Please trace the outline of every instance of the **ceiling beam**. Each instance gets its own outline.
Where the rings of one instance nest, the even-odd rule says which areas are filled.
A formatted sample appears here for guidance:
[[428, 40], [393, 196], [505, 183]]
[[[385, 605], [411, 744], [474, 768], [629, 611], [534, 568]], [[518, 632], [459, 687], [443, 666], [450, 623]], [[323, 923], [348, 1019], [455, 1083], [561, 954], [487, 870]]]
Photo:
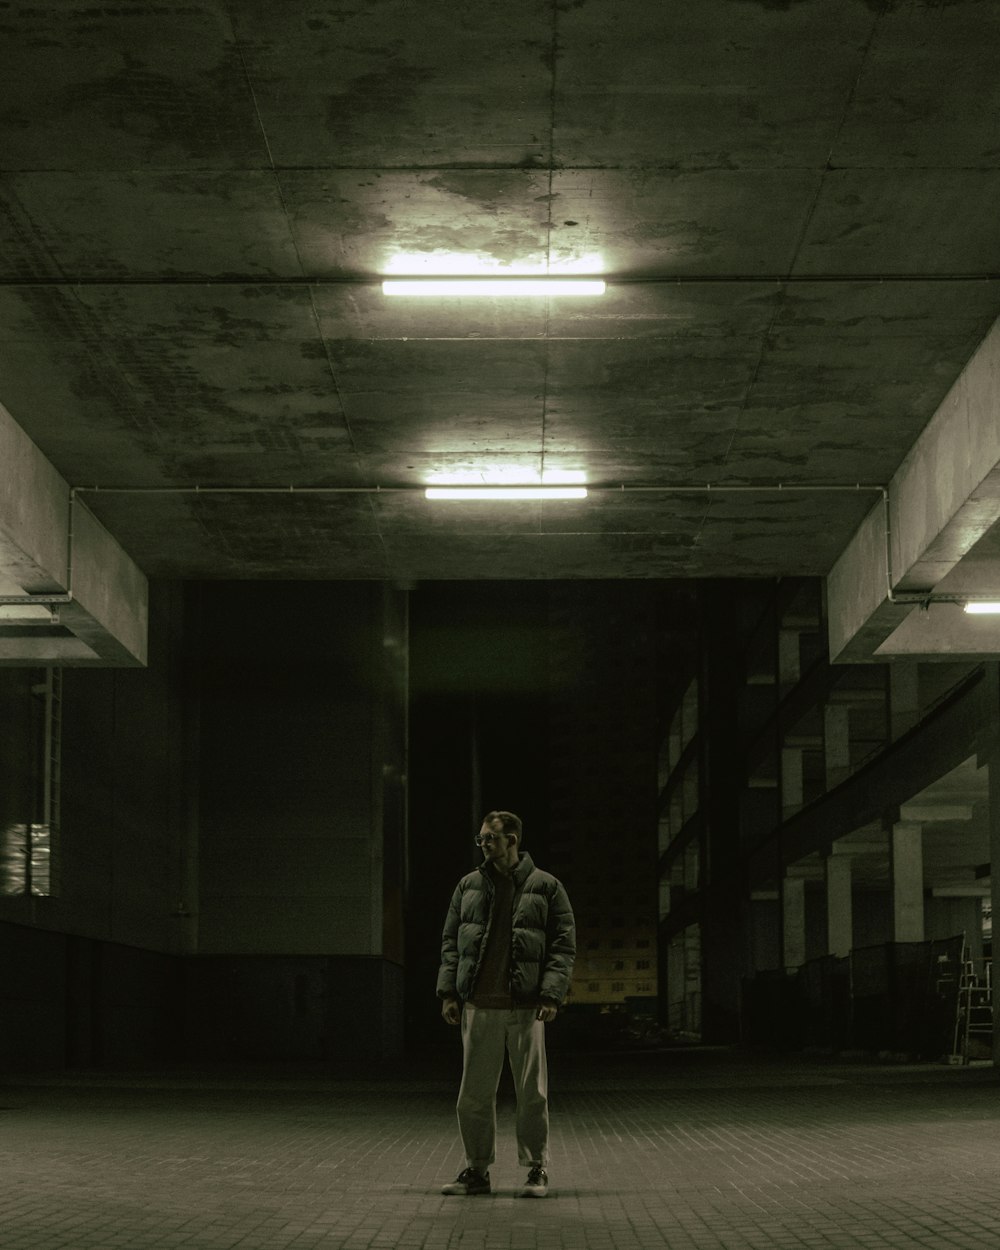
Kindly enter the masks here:
[[[828, 575], [829, 648], [832, 662], [851, 663], [883, 660], [897, 656], [913, 659], [984, 658], [995, 656], [1000, 646], [1000, 626], [995, 618], [966, 616], [955, 603], [918, 604], [919, 595], [930, 596], [1000, 518], [1000, 423], [995, 416], [1000, 395], [1000, 320], [994, 324], [903, 461], [889, 485], [883, 501], [871, 510]], [[962, 592], [976, 597], [1000, 591], [1000, 585], [962, 584]], [[988, 579], [994, 565], [983, 564]]]
[[928, 823], [938, 821], [967, 821], [972, 819], [974, 812], [972, 805], [951, 803], [913, 802], [900, 805], [900, 820]]
[[5, 409], [0, 406], [0, 463], [4, 466], [7, 488], [0, 496], [0, 666], [129, 667], [145, 665], [147, 649], [148, 586], [146, 578], [113, 537], [73, 493], [65, 481]]

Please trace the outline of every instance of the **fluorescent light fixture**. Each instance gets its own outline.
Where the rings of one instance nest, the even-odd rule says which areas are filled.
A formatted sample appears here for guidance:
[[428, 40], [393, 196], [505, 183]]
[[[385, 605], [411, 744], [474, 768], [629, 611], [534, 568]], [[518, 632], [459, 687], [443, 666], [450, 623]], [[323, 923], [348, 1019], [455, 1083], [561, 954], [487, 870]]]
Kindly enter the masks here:
[[586, 487], [572, 486], [547, 486], [543, 485], [525, 486], [443, 486], [426, 488], [425, 497], [430, 500], [559, 500], [586, 498], [588, 493]]
[[593, 277], [603, 274], [606, 268], [604, 257], [598, 253], [561, 252], [558, 248], [549, 253], [544, 251], [522, 254], [519, 258], [499, 257], [487, 252], [453, 252], [442, 249], [420, 252], [393, 251], [379, 269], [385, 277], [413, 278], [420, 276], [431, 278], [458, 277], [564, 277], [568, 276]]
[[469, 276], [465, 277], [416, 277], [383, 279], [382, 291], [386, 296], [469, 298], [489, 297], [586, 296], [604, 295], [606, 288], [605, 279], [576, 277], [528, 276], [494, 277]]
[[440, 471], [429, 474], [426, 480], [428, 486], [565, 486], [586, 486], [586, 475], [583, 471], [558, 468], [547, 468], [540, 472], [536, 468], [520, 465], [499, 465], [493, 464], [473, 468], [469, 467]]
[[426, 498], [437, 500], [514, 500], [581, 499], [587, 497], [586, 476], [582, 470], [547, 468], [540, 472], [534, 468], [512, 465], [492, 465], [474, 469], [470, 468], [442, 471], [430, 475], [425, 493]]
[[1000, 614], [1000, 601], [969, 601], [964, 604], [964, 611], [969, 614]]

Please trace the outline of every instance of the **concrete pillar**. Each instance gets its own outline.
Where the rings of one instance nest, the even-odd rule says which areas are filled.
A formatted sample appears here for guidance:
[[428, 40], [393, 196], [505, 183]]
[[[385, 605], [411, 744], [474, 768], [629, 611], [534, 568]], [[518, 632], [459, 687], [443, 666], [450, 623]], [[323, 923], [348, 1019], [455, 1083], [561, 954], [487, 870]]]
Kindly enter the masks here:
[[684, 889], [689, 892], [694, 892], [700, 889], [700, 839], [694, 838], [686, 847], [684, 855]]
[[686, 972], [687, 964], [684, 938], [682, 934], [674, 937], [670, 942], [667, 949], [667, 1019], [669, 1028], [674, 1031], [683, 1031], [686, 1026], [685, 1014], [686, 1002]]
[[891, 836], [891, 885], [893, 905], [893, 940], [901, 942], [918, 942], [924, 940], [924, 921], [922, 825], [912, 822], [898, 822], [893, 825]]
[[778, 637], [778, 676], [780, 685], [794, 685], [800, 680], [800, 641], [798, 632], [791, 630], [779, 630]]
[[782, 817], [786, 818], [801, 809], [804, 801], [802, 753], [801, 748], [783, 748], [781, 758], [781, 789]]
[[659, 921], [663, 920], [670, 914], [672, 897], [671, 892], [671, 883], [669, 877], [661, 878], [659, 885]]
[[917, 662], [898, 662], [889, 666], [890, 688], [890, 714], [891, 724], [890, 735], [892, 740], [899, 738], [917, 723], [920, 711], [919, 696], [919, 670]]
[[684, 933], [685, 989], [685, 1002], [684, 1009], [685, 1031], [700, 1038], [702, 1029], [702, 994], [700, 925], [690, 925]]
[[[992, 949], [997, 950], [997, 919], [1000, 914], [1000, 742], [993, 741], [988, 760], [988, 812], [991, 865], [997, 865], [997, 869], [991, 872], [991, 902], [993, 930]], [[992, 1040], [994, 1066], [1000, 1066], [1000, 1029], [994, 1028]], [[992, 686], [994, 706], [998, 703], [996, 670], [987, 674]], [[994, 956], [994, 969], [998, 966]], [[996, 1016], [996, 1003], [993, 1010]]]
[[853, 944], [852, 861], [848, 855], [830, 855], [825, 859], [827, 908], [827, 949], [829, 954], [839, 957], [848, 956]]
[[783, 940], [783, 964], [786, 970], [799, 967], [805, 963], [805, 881], [800, 878], [785, 877], [783, 883], [782, 892]]
[[829, 791], [848, 778], [850, 767], [850, 707], [842, 704], [835, 704], [824, 707], [824, 743], [826, 786]]

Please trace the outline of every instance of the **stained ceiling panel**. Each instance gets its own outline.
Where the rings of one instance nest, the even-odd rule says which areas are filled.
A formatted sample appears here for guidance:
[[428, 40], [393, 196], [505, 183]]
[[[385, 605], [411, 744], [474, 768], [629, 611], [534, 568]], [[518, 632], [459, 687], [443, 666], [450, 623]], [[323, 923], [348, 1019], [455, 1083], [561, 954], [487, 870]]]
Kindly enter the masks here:
[[503, 5], [485, 6], [475, 0], [415, 5], [409, 0], [385, 0], [377, 4], [303, 0], [281, 5], [264, 0], [239, 0], [230, 6], [271, 155], [278, 166], [331, 167], [395, 167], [512, 166], [547, 160], [551, 85], [552, 6], [544, 0], [506, 0]]
[[253, 94], [223, 1], [164, 0], [156, 5], [96, 6], [88, 0], [42, 0], [38, 3], [10, 5], [4, 16], [3, 73], [5, 104], [0, 122], [0, 166], [7, 171], [181, 169], [242, 170], [267, 163], [266, 141], [256, 120]]
[[[5, 95], [0, 130], [0, 400], [69, 483], [135, 489], [85, 498], [146, 573], [175, 577], [650, 577], [826, 573], [876, 496], [826, 490], [831, 484], [884, 482], [895, 470], [1000, 311], [999, 80], [992, 60], [1000, 14], [985, 0], [841, 6], [681, 0], [518, 0], [491, 8], [472, 1], [166, 0], [155, 6], [94, 6], [87, 0], [42, 0], [4, 10]], [[609, 276], [608, 294], [598, 299], [387, 299], [379, 281], [391, 269], [476, 269], [597, 270]], [[514, 469], [579, 468], [599, 487], [582, 504], [439, 510], [419, 490], [433, 473]], [[763, 488], [729, 495], [636, 490], [709, 484]], [[777, 483], [818, 489], [774, 496]], [[197, 498], [193, 488], [234, 488]]]
[[699, 4], [619, 4], [612, 0], [589, 0], [558, 11], [559, 55], [555, 91], [555, 158], [560, 165], [633, 166], [664, 169], [822, 169], [835, 138], [876, 18], [867, 7], [744, 3], [735, 0], [703, 0]]
[[13, 174], [4, 179], [3, 195], [10, 214], [3, 276], [11, 281], [37, 279], [112, 282], [140, 280], [158, 283], [235, 277], [247, 280], [302, 274], [278, 187], [272, 174], [262, 169], [233, 171], [46, 172]]

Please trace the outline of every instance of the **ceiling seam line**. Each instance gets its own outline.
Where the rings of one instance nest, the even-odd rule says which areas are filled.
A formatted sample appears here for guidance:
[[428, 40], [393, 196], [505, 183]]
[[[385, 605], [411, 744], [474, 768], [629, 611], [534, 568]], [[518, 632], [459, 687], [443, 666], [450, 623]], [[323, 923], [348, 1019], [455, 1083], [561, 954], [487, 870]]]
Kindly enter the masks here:
[[238, 36], [230, 5], [227, 0], [223, 0], [223, 8], [228, 20], [234, 46], [238, 56], [265, 152], [267, 156], [268, 166], [278, 198], [287, 233], [300, 273], [305, 277], [305, 270], [292, 227], [288, 208], [268, 137], [260, 111], [257, 95], [247, 63], [243, 47]]
[[[224, 0], [224, 7], [251, 101], [284, 219], [288, 236], [302, 278], [306, 280], [312, 321], [318, 338], [323, 347], [324, 357], [340, 412], [342, 426], [345, 430], [356, 468], [360, 471], [361, 459], [349, 420], [335, 369], [330, 354], [329, 345], [323, 331], [315, 301], [313, 283], [308, 278], [291, 223], [290, 215], [271, 147], [260, 111], [257, 95], [242, 46], [237, 32], [230, 5]], [[383, 535], [378, 525], [377, 516], [372, 506], [371, 511], [384, 561], [388, 571], [388, 556]]]
[[550, 76], [549, 99], [549, 131], [546, 210], [546, 273], [550, 272], [553, 199], [554, 161], [554, 142], [556, 99], [556, 84], [559, 49], [558, 0], [552, 0], [551, 9]]
[[[556, 86], [559, 46], [558, 0], [552, 0], [550, 10], [550, 70], [548, 136], [548, 157], [545, 236], [545, 265], [547, 274], [551, 273], [551, 254], [553, 215], [554, 147], [556, 103]], [[549, 339], [551, 328], [551, 300], [546, 298], [544, 308], [543, 331], [543, 364], [539, 471], [540, 481], [544, 481], [546, 459], [547, 411], [550, 360]], [[542, 517], [538, 512], [536, 523], [538, 532], [542, 533]]]
[[[759, 375], [768, 346], [773, 328], [784, 303], [786, 287], [783, 283], [778, 285], [778, 295], [770, 318], [761, 338], [760, 348], [751, 377], [748, 381], [729, 439], [722, 457], [722, 464], [727, 465], [735, 441], [741, 430], [742, 419], [748, 409], [751, 395]], [[700, 524], [694, 536], [695, 546], [708, 520], [712, 505], [710, 499], [706, 505]]]
[[[310, 285], [309, 290], [310, 309], [317, 335], [323, 347], [324, 357], [340, 412], [342, 426], [346, 432], [351, 452], [360, 476], [362, 466], [362, 458], [356, 443], [346, 405], [344, 401], [335, 366], [331, 356], [329, 342], [323, 332], [314, 295], [314, 289]], [[373, 502], [369, 498], [369, 510], [382, 553], [387, 576], [391, 575], [389, 555], [384, 535], [379, 524], [378, 515]]]
[[[329, 172], [360, 173], [517, 172], [528, 173], [538, 170], [538, 166], [527, 166], [521, 160], [516, 162], [437, 162], [426, 164], [341, 165], [333, 162], [321, 165], [273, 164], [227, 166], [215, 165], [198, 167], [170, 164], [159, 165], [154, 168], [143, 166], [100, 166], [87, 168], [88, 174], [99, 175], [228, 174], [271, 172], [284, 173], [325, 173]], [[784, 165], [746, 165], [716, 164], [708, 165], [658, 164], [650, 162], [633, 165], [591, 164], [568, 164], [560, 166], [561, 172], [591, 172], [626, 173], [640, 170], [658, 174], [700, 174], [705, 173], [746, 174], [774, 174], [815, 172], [816, 164]], [[991, 173], [996, 170], [993, 164], [952, 165], [917, 164], [885, 165], [829, 165], [829, 171], [859, 172], [944, 173]], [[4, 167], [4, 177], [23, 175], [73, 175], [81, 172], [77, 167], [58, 166]], [[503, 145], [523, 149], [523, 143]]]
[[862, 52], [857, 73], [849, 91], [838, 123], [829, 148], [825, 165], [820, 171], [820, 175], [813, 198], [804, 216], [802, 226], [792, 251], [789, 267], [790, 273], [796, 269], [806, 238], [815, 217], [828, 174], [833, 171], [832, 157], [845, 125], [866, 65], [882, 14], [880, 10], [875, 13], [867, 41]]

